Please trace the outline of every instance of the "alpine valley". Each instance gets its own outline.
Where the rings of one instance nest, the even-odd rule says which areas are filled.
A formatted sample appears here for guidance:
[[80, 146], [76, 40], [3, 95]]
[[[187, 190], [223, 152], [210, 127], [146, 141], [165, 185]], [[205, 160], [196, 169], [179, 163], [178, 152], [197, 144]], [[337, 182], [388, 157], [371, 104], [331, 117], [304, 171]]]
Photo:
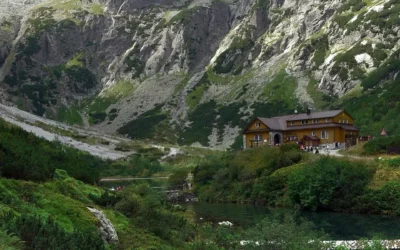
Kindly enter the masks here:
[[400, 128], [397, 123], [400, 119], [400, 40], [400, 0], [174, 0], [1, 0], [0, 8], [0, 99], [3, 104], [14, 106], [35, 114], [74, 125], [89, 127], [103, 133], [124, 135], [134, 139], [147, 139], [184, 145], [199, 145], [220, 148], [241, 147], [241, 129], [254, 116], [271, 116], [288, 114], [311, 107], [315, 110], [346, 109], [355, 119], [363, 135], [377, 135], [383, 127], [393, 133], [400, 133]]

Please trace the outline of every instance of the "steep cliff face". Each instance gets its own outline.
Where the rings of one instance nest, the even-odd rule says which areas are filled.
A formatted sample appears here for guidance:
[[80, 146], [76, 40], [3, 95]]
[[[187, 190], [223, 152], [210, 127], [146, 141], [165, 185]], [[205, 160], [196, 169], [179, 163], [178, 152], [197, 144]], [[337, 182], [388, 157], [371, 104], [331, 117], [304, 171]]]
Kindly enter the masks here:
[[[8, 0], [0, 5], [1, 21], [0, 28], [1, 102], [13, 103], [24, 109], [62, 121], [91, 126], [108, 133], [118, 133], [139, 139], [153, 139], [185, 144], [199, 143], [206, 146], [227, 147], [240, 142], [239, 131], [253, 114], [269, 116], [290, 113], [310, 105], [317, 109], [344, 107], [355, 110], [355, 117], [365, 122], [367, 118], [358, 114], [350, 103], [359, 103], [366, 94], [379, 97], [384, 89], [392, 89], [397, 80], [399, 48], [400, 1], [394, 0], [348, 0], [320, 1], [310, 0], [223, 0], [75, 0], [29, 1], [22, 1], [26, 17], [10, 15], [12, 1]], [[381, 119], [385, 119], [388, 111], [371, 110], [369, 116], [374, 117], [380, 112]], [[396, 108], [396, 97], [389, 96], [391, 107]], [[362, 128], [367, 133], [372, 131]]]

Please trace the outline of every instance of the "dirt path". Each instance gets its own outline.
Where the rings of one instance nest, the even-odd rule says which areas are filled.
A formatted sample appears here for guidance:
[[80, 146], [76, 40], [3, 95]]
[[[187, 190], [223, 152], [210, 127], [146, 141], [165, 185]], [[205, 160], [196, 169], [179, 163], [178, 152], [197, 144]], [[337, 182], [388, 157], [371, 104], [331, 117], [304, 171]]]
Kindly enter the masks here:
[[329, 153], [327, 152], [323, 149], [321, 149], [320, 152], [321, 155], [327, 155], [337, 157], [345, 157], [358, 160], [372, 160], [375, 158], [371, 157], [360, 156], [350, 155], [344, 155], [339, 153], [340, 149], [330, 150], [329, 149]]

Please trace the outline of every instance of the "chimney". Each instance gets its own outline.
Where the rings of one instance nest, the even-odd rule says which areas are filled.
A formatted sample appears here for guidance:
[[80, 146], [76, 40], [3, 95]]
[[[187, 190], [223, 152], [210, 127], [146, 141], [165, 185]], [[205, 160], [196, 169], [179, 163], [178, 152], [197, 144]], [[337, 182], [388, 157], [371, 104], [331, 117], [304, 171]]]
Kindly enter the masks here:
[[309, 108], [307, 108], [307, 115], [310, 115], [311, 113], [311, 109]]

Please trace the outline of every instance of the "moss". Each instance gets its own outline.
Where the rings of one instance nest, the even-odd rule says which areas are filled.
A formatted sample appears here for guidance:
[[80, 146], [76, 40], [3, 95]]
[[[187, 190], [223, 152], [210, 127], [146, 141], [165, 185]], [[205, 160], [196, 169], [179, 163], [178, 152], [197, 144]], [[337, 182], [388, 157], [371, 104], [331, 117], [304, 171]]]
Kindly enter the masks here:
[[92, 3], [91, 9], [91, 13], [95, 14], [96, 15], [100, 15], [104, 14], [104, 6], [100, 4], [94, 3], [93, 5]]
[[68, 68], [75, 67], [84, 67], [83, 60], [83, 54], [84, 53], [80, 52], [76, 54], [71, 60], [67, 62], [65, 66]]

